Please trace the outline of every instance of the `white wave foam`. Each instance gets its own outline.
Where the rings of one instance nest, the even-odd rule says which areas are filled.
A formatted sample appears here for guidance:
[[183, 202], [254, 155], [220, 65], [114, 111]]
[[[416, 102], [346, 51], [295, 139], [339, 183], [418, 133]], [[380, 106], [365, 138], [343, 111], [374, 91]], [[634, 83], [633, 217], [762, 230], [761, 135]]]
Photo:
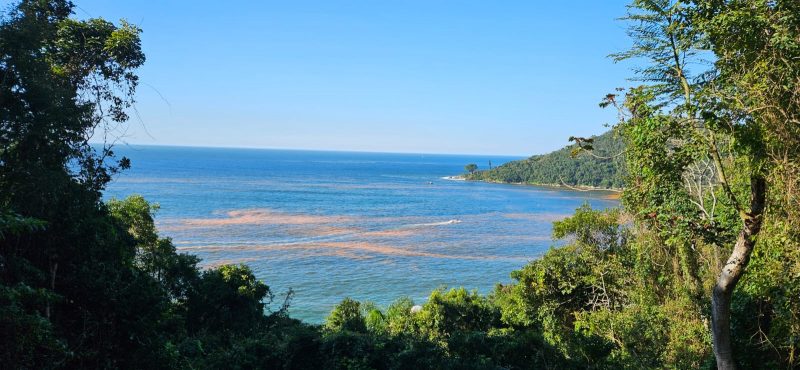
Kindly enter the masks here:
[[441, 179], [455, 181], [465, 181], [466, 179], [462, 176], [444, 176], [446, 177], [441, 177]]
[[437, 226], [441, 226], [455, 224], [461, 223], [462, 221], [458, 219], [450, 219], [452, 220], [438, 222], [426, 223], [409, 225], [409, 227], [424, 227]]

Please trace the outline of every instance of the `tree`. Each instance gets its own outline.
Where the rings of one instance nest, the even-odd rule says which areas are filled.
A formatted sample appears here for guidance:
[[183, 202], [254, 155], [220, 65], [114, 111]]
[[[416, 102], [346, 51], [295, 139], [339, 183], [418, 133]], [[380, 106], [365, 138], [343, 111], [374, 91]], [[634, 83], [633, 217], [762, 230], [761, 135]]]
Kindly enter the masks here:
[[[690, 296], [701, 297], [701, 283], [697, 276], [696, 243], [703, 241], [730, 250], [730, 256], [720, 265], [711, 300], [712, 330], [717, 366], [722, 369], [735, 368], [730, 324], [732, 297], [757, 245], [764, 221], [773, 209], [769, 189], [797, 182], [799, 72], [798, 17], [800, 6], [796, 1], [769, 1], [747, 0], [713, 1], [635, 0], [627, 19], [633, 22], [629, 30], [635, 44], [630, 51], [615, 55], [616, 60], [635, 59], [645, 61], [636, 74], [646, 85], [628, 92], [624, 105], [623, 123], [618, 127], [626, 138], [627, 156], [632, 169], [631, 191], [625, 193], [626, 201], [654, 229], [660, 230], [664, 242], [676, 244]], [[707, 66], [708, 71], [692, 74], [689, 65]], [[704, 63], [700, 56], [713, 51], [714, 61]], [[609, 95], [603, 105], [617, 104], [614, 95]]]
[[[10, 305], [28, 323], [46, 322], [27, 327], [52, 328], [63, 351], [50, 363], [67, 367], [115, 367], [125, 363], [130, 367], [150, 366], [142, 361], [158, 359], [163, 352], [163, 335], [154, 331], [163, 323], [160, 310], [166, 302], [152, 286], [152, 280], [131, 268], [135, 251], [133, 240], [109, 218], [99, 193], [115, 172], [130, 165], [126, 159], [114, 160], [110, 145], [96, 150], [88, 141], [96, 135], [104, 135], [127, 120], [126, 109], [131, 106], [137, 82], [135, 71], [145, 60], [139, 44], [139, 29], [124, 22], [117, 26], [101, 19], [80, 20], [70, 19], [73, 3], [63, 0], [22, 0], [0, 18], [0, 209], [20, 220], [39, 220], [42, 228], [34, 232], [4, 232], [0, 239], [0, 283], [14, 291], [3, 295], [19, 301]], [[39, 299], [30, 299], [28, 292], [37, 292]], [[25, 348], [32, 352], [44, 347]]]
[[469, 164], [464, 167], [466, 171], [470, 173], [471, 174], [475, 173], [475, 172], [478, 168], [477, 164], [472, 163], [474, 164]]
[[155, 213], [159, 208], [158, 204], [152, 204], [148, 202], [140, 195], [132, 195], [123, 200], [112, 199], [106, 203], [110, 214], [133, 238], [136, 243], [134, 262], [136, 268], [154, 278], [167, 292], [171, 299], [181, 302], [186, 301], [188, 295], [196, 286], [198, 280], [197, 265], [200, 261], [196, 256], [187, 254], [177, 254], [171, 239], [158, 237], [154, 219]]
[[363, 332], [367, 329], [365, 318], [362, 310], [361, 303], [350, 298], [346, 298], [334, 308], [326, 319], [325, 327], [329, 330], [334, 331], [342, 331], [342, 330], [358, 332]]
[[270, 302], [273, 297], [268, 286], [256, 279], [251, 269], [245, 265], [225, 265], [218, 268], [203, 272], [197, 288], [193, 290], [189, 298], [187, 324], [189, 331], [195, 333], [202, 331], [221, 332], [228, 331], [245, 332], [257, 329], [264, 317], [265, 300]]
[[[715, 350], [720, 368], [734, 368], [729, 319], [733, 292], [746, 270], [765, 219], [774, 211], [773, 201], [788, 200], [790, 206], [796, 194], [781, 194], [778, 199], [767, 197], [771, 188], [791, 189], [798, 179], [797, 171], [800, 155], [800, 65], [800, 3], [790, 1], [752, 1], [704, 2], [698, 13], [701, 29], [707, 33], [713, 51], [718, 58], [715, 64], [718, 74], [709, 86], [708, 104], [717, 109], [704, 111], [704, 120], [710, 126], [731, 132], [736, 144], [735, 150], [748, 158], [746, 170], [749, 174], [750, 189], [740, 201], [729, 189], [731, 201], [739, 213], [742, 227], [732, 252], [718, 278], [713, 291], [713, 302]], [[719, 181], [723, 186], [728, 187], [722, 176]], [[781, 181], [789, 181], [788, 188]]]
[[[98, 153], [88, 142], [96, 133], [105, 134], [110, 127], [123, 124], [128, 118], [124, 110], [133, 104], [133, 96], [138, 80], [133, 71], [145, 62], [139, 43], [139, 29], [125, 22], [119, 27], [101, 19], [78, 21], [69, 18], [73, 5], [68, 1], [39, 1], [27, 0], [21, 2], [4, 17], [0, 31], [0, 112], [0, 206], [26, 217], [34, 217], [48, 223], [48, 236], [62, 232], [77, 215], [67, 213], [82, 205], [97, 207], [100, 200], [100, 193], [112, 174], [130, 165], [128, 160], [111, 161], [114, 155], [110, 146], [104, 146]], [[62, 256], [68, 255], [57, 237], [37, 242], [36, 247], [3, 251], [10, 257], [22, 251], [22, 255], [49, 274], [53, 290]]]

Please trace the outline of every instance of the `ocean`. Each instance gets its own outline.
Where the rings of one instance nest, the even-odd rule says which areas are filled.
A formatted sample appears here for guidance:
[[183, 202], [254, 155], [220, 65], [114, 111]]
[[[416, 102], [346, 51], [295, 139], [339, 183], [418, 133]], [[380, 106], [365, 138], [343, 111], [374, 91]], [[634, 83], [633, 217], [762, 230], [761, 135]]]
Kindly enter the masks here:
[[117, 177], [105, 191], [108, 198], [139, 194], [161, 206], [156, 219], [161, 235], [171, 237], [179, 252], [200, 256], [203, 269], [230, 263], [246, 263], [276, 296], [271, 308], [277, 309], [290, 289], [294, 292], [289, 309], [290, 316], [314, 323], [322, 323], [334, 305], [346, 297], [370, 301], [384, 308], [399, 297], [409, 297], [422, 304], [432, 290], [441, 287], [463, 287], [487, 294], [498, 283], [511, 283], [509, 274], [542, 254], [555, 243], [550, 238], [552, 222], [568, 216], [586, 201], [599, 209], [618, 205], [603, 192], [579, 192], [552, 188], [459, 181], [445, 178], [463, 173], [465, 164], [474, 163], [485, 169], [490, 161], [496, 166], [519, 157], [472, 155], [438, 155], [148, 146], [118, 146], [116, 152], [132, 159], [132, 168]]

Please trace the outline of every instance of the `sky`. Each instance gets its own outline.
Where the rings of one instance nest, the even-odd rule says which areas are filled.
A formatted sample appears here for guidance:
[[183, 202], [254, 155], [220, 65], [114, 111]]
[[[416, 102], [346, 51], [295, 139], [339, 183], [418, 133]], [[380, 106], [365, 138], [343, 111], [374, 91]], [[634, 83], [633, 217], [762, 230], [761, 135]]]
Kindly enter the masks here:
[[615, 112], [597, 107], [602, 97], [617, 87], [628, 86], [629, 68], [612, 62], [606, 55], [625, 49], [629, 44], [622, 21], [616, 19], [624, 15], [626, 1], [572, 1], [367, 0], [199, 1], [135, 1], [75, 0], [77, 18], [101, 17], [115, 21], [123, 18], [143, 29], [142, 46], [148, 60], [139, 71], [136, 111], [122, 140], [130, 144], [311, 149], [392, 152], [516, 155], [542, 154], [566, 145], [568, 136], [585, 136], [602, 133], [614, 120]]

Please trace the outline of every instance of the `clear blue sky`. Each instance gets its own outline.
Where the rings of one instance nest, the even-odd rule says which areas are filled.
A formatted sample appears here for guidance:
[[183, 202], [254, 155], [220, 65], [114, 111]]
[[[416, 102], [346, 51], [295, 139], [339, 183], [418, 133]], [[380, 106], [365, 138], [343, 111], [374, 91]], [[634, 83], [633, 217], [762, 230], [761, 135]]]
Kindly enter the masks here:
[[616, 87], [629, 85], [627, 66], [613, 64], [606, 56], [628, 46], [623, 23], [614, 19], [624, 15], [626, 1], [467, 1], [463, 0], [367, 1], [304, 0], [274, 1], [133, 1], [75, 0], [77, 17], [124, 18], [144, 29], [142, 39], [148, 62], [141, 70], [137, 109], [142, 121], [134, 119], [124, 141], [136, 144], [252, 147], [404, 152], [531, 155], [565, 146], [570, 135], [589, 135], [604, 132], [603, 124], [614, 121], [614, 112], [597, 108], [601, 97]]

